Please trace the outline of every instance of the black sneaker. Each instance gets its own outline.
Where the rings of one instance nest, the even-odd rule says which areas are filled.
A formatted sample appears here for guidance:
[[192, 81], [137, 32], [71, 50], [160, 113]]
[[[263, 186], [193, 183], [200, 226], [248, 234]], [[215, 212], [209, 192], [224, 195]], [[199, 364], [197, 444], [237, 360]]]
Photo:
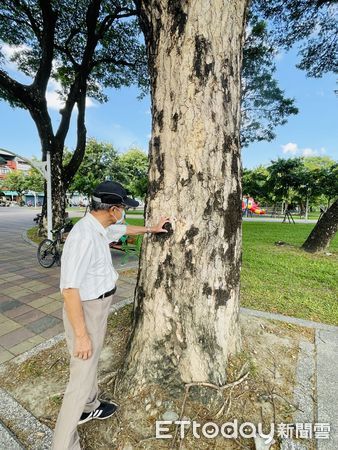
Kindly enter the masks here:
[[118, 408], [117, 404], [112, 403], [104, 402], [101, 401], [100, 406], [96, 409], [93, 411], [87, 413], [83, 412], [78, 423], [78, 424], [82, 424], [91, 420], [95, 419], [102, 420], [106, 419], [110, 417], [115, 413]]

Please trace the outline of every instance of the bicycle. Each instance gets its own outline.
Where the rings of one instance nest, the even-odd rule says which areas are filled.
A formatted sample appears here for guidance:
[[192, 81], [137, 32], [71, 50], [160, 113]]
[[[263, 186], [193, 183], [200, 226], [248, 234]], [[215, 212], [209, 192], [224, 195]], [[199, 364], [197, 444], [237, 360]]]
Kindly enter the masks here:
[[49, 268], [53, 266], [55, 262], [59, 267], [61, 263], [61, 259], [63, 244], [63, 233], [69, 231], [72, 227], [71, 221], [68, 221], [58, 228], [52, 230], [53, 238], [55, 235], [55, 239], [51, 240], [49, 239], [45, 239], [39, 244], [37, 252], [37, 258], [40, 265], [45, 268]]

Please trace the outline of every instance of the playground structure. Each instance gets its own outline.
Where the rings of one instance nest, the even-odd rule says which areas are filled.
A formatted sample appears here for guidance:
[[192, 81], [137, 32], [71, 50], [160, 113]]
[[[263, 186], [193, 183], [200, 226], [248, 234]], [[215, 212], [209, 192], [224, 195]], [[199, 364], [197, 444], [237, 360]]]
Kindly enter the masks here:
[[258, 215], [262, 215], [266, 214], [266, 210], [262, 208], [260, 208], [259, 204], [256, 203], [252, 197], [243, 197], [242, 202], [242, 210], [243, 214], [247, 211]]

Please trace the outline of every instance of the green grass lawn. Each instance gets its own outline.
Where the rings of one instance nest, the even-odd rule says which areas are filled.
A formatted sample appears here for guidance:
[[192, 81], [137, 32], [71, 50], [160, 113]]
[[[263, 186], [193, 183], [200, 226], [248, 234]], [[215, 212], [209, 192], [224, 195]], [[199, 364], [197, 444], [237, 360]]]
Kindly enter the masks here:
[[[338, 259], [338, 240], [337, 236], [332, 242], [328, 251], [334, 254], [332, 256], [314, 255], [304, 252], [299, 248], [315, 225], [308, 224], [255, 223], [246, 222], [243, 226], [243, 259], [241, 279], [241, 305], [247, 307], [255, 309], [281, 313], [287, 315], [338, 325], [338, 279], [337, 275]], [[275, 246], [274, 241], [287, 241], [288, 246]]]
[[[308, 254], [299, 248], [313, 228], [313, 224], [294, 224], [243, 222], [243, 260], [241, 276], [241, 306], [259, 310], [263, 310], [331, 324], [338, 325], [338, 279], [337, 275], [338, 261], [338, 235], [332, 242], [328, 251], [334, 255], [329, 256]], [[131, 225], [143, 225], [145, 220], [128, 218], [127, 223]], [[277, 241], [283, 241], [290, 245], [280, 246], [273, 245]], [[74, 222], [81, 218], [74, 218]]]
[[[292, 224], [243, 222], [243, 260], [241, 278], [241, 305], [254, 309], [276, 312], [296, 317], [338, 325], [338, 279], [337, 275], [338, 261], [338, 235], [332, 242], [328, 252], [333, 253], [333, 256], [307, 254], [299, 248], [313, 228], [314, 224]], [[144, 221], [140, 219], [126, 219], [130, 225], [143, 225]], [[273, 244], [277, 241], [284, 241], [290, 245], [278, 246]]]
[[127, 214], [127, 218], [130, 215], [144, 215], [144, 211], [143, 209], [141, 210], [128, 210]]

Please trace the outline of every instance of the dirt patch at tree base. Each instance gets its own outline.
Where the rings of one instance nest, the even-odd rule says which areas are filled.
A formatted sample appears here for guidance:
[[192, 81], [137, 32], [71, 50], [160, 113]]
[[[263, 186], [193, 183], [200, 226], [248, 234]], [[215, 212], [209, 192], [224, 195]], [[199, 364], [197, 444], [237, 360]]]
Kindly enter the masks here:
[[[229, 387], [221, 392], [206, 386], [192, 386], [185, 399], [184, 392], [180, 398], [172, 398], [169, 392], [161, 386], [150, 386], [135, 398], [125, 395], [120, 399], [115, 393], [115, 375], [123, 360], [131, 323], [132, 304], [109, 316], [107, 334], [99, 365], [99, 384], [102, 392], [101, 399], [116, 401], [120, 408], [113, 418], [105, 421], [92, 421], [79, 426], [82, 448], [86, 450], [113, 449], [124, 450], [149, 449], [153, 450], [177, 448], [182, 450], [255, 448], [253, 438], [225, 438], [220, 431], [223, 423], [230, 422], [239, 426], [245, 422], [263, 425], [263, 432], [268, 434], [271, 429], [271, 424], [275, 424], [275, 440], [277, 435], [277, 423], [293, 424], [293, 414], [298, 407], [292, 402], [300, 340], [314, 341], [313, 330], [287, 324], [241, 315], [243, 349], [241, 353], [230, 358], [227, 373]], [[36, 417], [51, 428], [54, 427], [69, 373], [68, 369], [69, 357], [65, 341], [61, 341], [52, 348], [44, 350], [20, 364], [9, 362], [0, 377], [1, 386]], [[171, 434], [172, 438], [156, 438], [156, 420], [181, 420], [190, 421], [185, 428], [175, 425], [163, 425], [169, 429], [161, 434]], [[219, 427], [219, 433], [212, 438], [205, 437], [201, 427], [211, 421]], [[212, 401], [208, 406], [195, 399], [205, 391], [213, 392]], [[306, 440], [307, 449], [315, 448], [312, 440]], [[193, 434], [193, 423], [202, 425]], [[280, 449], [277, 442], [269, 448]], [[180, 440], [180, 433], [184, 429], [184, 438]], [[20, 436], [24, 444], [26, 436]], [[218, 430], [211, 427], [214, 434]], [[10, 420], [6, 425], [11, 428]]]

